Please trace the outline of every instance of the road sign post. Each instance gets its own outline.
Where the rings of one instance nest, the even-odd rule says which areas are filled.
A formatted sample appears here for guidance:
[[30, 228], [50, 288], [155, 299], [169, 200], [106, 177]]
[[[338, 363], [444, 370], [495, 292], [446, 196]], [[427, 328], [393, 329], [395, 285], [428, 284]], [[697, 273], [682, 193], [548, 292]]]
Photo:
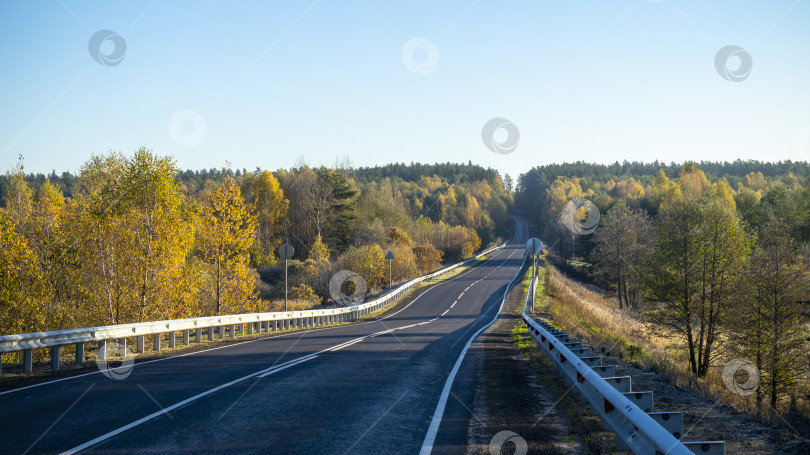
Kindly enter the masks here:
[[[532, 237], [527, 241], [526, 248], [528, 253], [532, 255], [532, 266], [531, 285], [534, 285], [534, 281], [536, 277], [536, 262], [537, 254], [542, 251], [542, 243], [539, 239]], [[533, 298], [532, 299], [530, 310], [533, 312]], [[530, 291], [533, 297], [534, 287]]]
[[285, 276], [284, 280], [285, 286], [285, 297], [284, 301], [285, 307], [285, 312], [288, 311], [288, 259], [290, 259], [294, 253], [294, 248], [289, 244], [284, 244], [280, 245], [278, 252], [280, 257], [284, 259], [285, 269]]
[[387, 259], [389, 263], [389, 290], [392, 286], [392, 260], [396, 258], [391, 250], [389, 250], [384, 258]]

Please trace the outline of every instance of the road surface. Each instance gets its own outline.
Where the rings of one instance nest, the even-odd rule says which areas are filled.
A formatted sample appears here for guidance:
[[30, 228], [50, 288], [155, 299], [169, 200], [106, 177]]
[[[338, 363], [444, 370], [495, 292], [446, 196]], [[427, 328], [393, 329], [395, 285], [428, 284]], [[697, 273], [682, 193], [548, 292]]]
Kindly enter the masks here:
[[307, 454], [452, 453], [466, 440], [466, 403], [472, 403], [473, 384], [460, 358], [474, 335], [493, 321], [499, 310], [507, 286], [516, 276], [523, 262], [527, 229], [525, 222], [517, 221], [513, 243], [482, 264], [450, 280], [414, 291], [406, 305], [383, 320], [307, 331], [225, 345], [221, 347], [134, 365], [130, 375], [118, 381], [97, 373], [56, 381], [44, 380], [31, 387], [0, 392], [0, 421], [3, 427], [0, 454], [27, 453], [220, 453], [227, 450], [241, 453]]

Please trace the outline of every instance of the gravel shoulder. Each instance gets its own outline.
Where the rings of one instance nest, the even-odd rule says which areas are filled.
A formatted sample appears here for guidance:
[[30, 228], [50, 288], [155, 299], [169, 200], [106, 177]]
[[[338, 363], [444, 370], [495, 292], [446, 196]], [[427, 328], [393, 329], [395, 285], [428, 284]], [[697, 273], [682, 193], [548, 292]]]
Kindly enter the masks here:
[[[502, 431], [510, 431], [517, 434], [525, 442], [529, 453], [557, 454], [584, 453], [583, 446], [569, 422], [564, 409], [559, 405], [557, 395], [546, 387], [552, 378], [552, 371], [539, 369], [529, 361], [513, 339], [513, 330], [521, 320], [518, 315], [523, 303], [522, 286], [516, 286], [508, 295], [504, 310], [494, 324], [476, 339], [467, 354], [477, 366], [476, 389], [468, 429], [468, 454], [490, 454], [490, 445], [497, 434]], [[522, 440], [514, 437], [502, 446], [502, 453], [520, 453], [514, 451]]]

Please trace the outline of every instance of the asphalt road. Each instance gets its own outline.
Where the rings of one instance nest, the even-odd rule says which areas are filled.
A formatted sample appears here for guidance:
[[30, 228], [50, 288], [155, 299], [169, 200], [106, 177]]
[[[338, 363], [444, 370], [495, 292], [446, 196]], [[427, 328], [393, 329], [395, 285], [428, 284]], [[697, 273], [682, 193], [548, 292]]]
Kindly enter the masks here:
[[474, 335], [493, 321], [499, 310], [508, 283], [515, 278], [523, 262], [527, 229], [524, 222], [518, 222], [513, 243], [484, 263], [452, 279], [412, 293], [411, 303], [389, 316], [373, 322], [320, 329], [226, 345], [222, 347], [135, 365], [129, 376], [118, 381], [99, 374], [91, 374], [0, 393], [0, 454], [29, 453], [220, 453], [228, 450], [243, 453], [308, 454], [443, 453], [454, 452], [466, 439], [467, 403], [472, 403], [472, 371], [459, 359]]

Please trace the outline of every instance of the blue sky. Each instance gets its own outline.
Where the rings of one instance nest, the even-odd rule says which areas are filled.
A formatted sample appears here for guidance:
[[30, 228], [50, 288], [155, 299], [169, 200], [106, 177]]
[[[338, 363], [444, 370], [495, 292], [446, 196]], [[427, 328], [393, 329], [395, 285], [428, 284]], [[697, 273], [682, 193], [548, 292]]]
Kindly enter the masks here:
[[[471, 161], [516, 176], [534, 165], [565, 161], [789, 159], [810, 159], [810, 1], [774, 0], [765, 2], [648, 0], [499, 2], [492, 0], [445, 2], [387, 2], [372, 0], [266, 2], [158, 0], [120, 2], [56, 1], [0, 2], [0, 168], [10, 168], [21, 152], [29, 172], [74, 171], [93, 154], [112, 150], [130, 153], [142, 146], [174, 156], [181, 168], [233, 167], [274, 169], [292, 166], [301, 159], [313, 166], [348, 157], [355, 166], [402, 162]], [[495, 116], [509, 120], [519, 129], [519, 144], [511, 154], [492, 153], [482, 141], [482, 126]], [[714, 66], [717, 52], [726, 45], [738, 45], [754, 62], [749, 76], [739, 83], [724, 79]], [[91, 37], [99, 30], [113, 30], [127, 43], [122, 61], [112, 67], [96, 62], [87, 47]], [[104, 41], [100, 55], [114, 53], [113, 42]], [[734, 72], [740, 61], [732, 56], [727, 67]], [[495, 141], [505, 141], [505, 130], [498, 130]], [[422, 44], [411, 54], [406, 43]]]

